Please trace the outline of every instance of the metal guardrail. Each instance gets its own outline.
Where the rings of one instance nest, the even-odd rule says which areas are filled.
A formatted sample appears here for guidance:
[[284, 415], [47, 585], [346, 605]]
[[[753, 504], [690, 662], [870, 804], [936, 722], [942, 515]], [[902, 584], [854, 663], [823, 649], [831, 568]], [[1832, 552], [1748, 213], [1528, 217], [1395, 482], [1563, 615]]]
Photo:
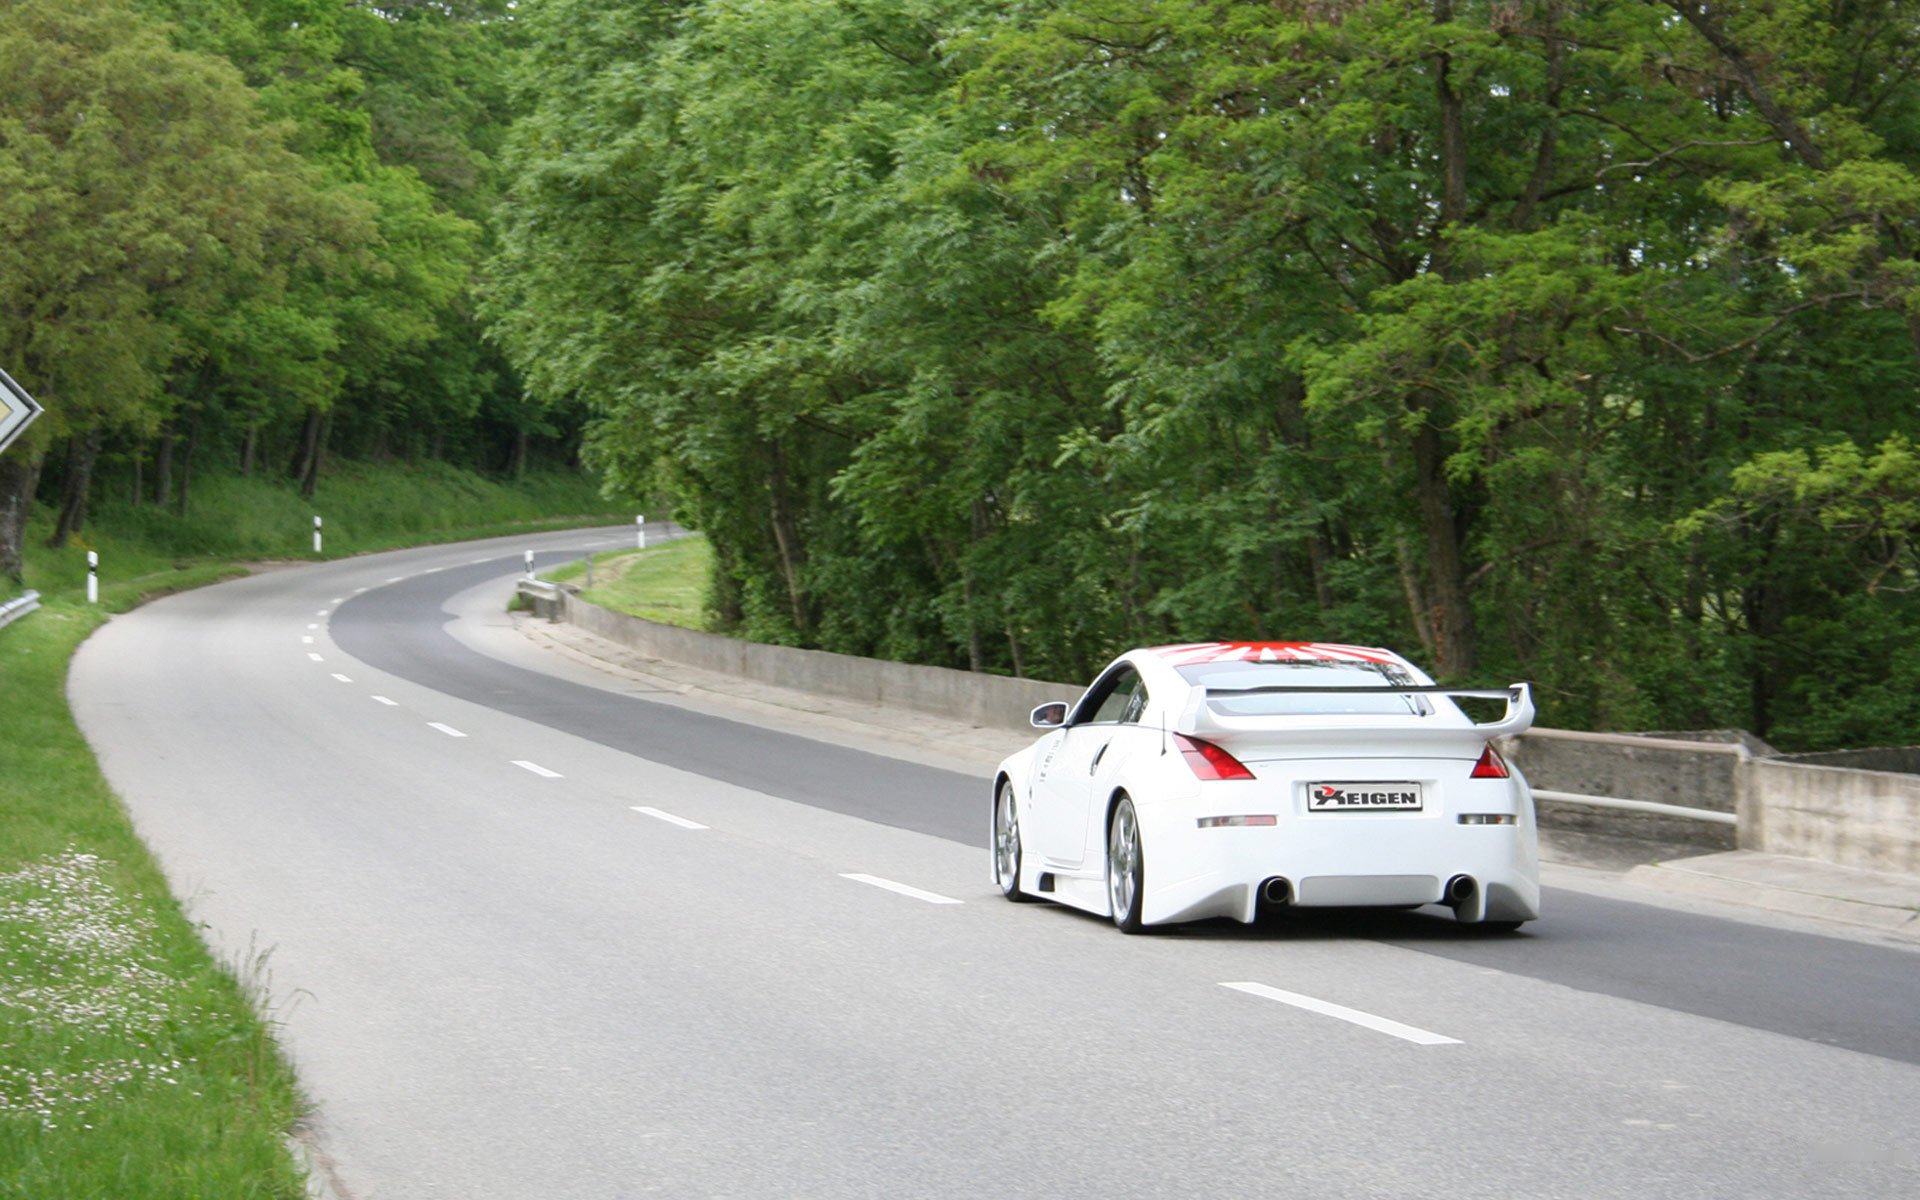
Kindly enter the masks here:
[[1603, 733], [1548, 728], [1536, 726], [1528, 730], [1522, 737], [1587, 742], [1625, 747], [1698, 753], [1731, 755], [1745, 759], [1754, 756], [1746, 746], [1737, 742], [1698, 741], [1627, 734]]
[[0, 605], [0, 629], [13, 621], [38, 609], [41, 596], [37, 591], [29, 590], [22, 595]]
[[528, 576], [517, 580], [516, 592], [530, 601], [535, 615], [550, 620], [560, 620], [562, 586], [557, 583]]
[[1673, 805], [1656, 802], [1562, 792], [1535, 788], [1532, 793], [1536, 799], [1594, 807], [1641, 812], [1690, 819], [1711, 823], [1737, 826], [1738, 821], [1735, 813]]
[[[1571, 741], [1633, 749], [1730, 756], [1743, 764], [1754, 758], [1751, 749], [1738, 742], [1716, 742], [1654, 737], [1632, 734], [1604, 733], [1535, 727], [1518, 737], [1504, 740], [1506, 745], [1531, 739]], [[1585, 794], [1534, 788], [1532, 793], [1536, 799], [1595, 808], [1645, 813], [1737, 827], [1738, 819], [1734, 812], [1676, 805], [1628, 798]]]

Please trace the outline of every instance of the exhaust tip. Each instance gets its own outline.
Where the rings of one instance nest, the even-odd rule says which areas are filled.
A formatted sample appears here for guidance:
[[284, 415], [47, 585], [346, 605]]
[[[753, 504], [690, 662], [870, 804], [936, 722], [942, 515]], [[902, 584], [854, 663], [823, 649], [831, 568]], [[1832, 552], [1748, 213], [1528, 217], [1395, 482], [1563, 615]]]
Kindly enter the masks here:
[[1259, 890], [1261, 900], [1270, 905], [1285, 905], [1291, 901], [1291, 886], [1288, 880], [1282, 877], [1273, 877], [1263, 882]]
[[1477, 889], [1476, 881], [1470, 876], [1461, 874], [1454, 876], [1447, 881], [1444, 891], [1444, 899], [1447, 904], [1457, 905], [1463, 903], [1472, 898]]

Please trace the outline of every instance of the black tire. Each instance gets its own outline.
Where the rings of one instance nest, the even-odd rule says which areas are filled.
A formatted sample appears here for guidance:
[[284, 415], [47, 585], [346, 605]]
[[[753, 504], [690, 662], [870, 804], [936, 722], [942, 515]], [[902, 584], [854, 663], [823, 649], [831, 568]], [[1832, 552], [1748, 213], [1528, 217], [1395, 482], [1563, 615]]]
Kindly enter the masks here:
[[1509, 934], [1518, 930], [1525, 923], [1517, 920], [1486, 920], [1479, 923], [1476, 927], [1490, 934]]
[[1003, 896], [1012, 902], [1025, 902], [1033, 899], [1021, 890], [1019, 883], [1023, 847], [1021, 842], [1017, 806], [1011, 781], [1002, 781], [996, 796], [993, 855], [995, 880]]
[[1108, 889], [1112, 919], [1118, 929], [1125, 934], [1137, 934], [1143, 931], [1144, 861], [1137, 816], [1130, 799], [1123, 794], [1116, 805], [1108, 825]]

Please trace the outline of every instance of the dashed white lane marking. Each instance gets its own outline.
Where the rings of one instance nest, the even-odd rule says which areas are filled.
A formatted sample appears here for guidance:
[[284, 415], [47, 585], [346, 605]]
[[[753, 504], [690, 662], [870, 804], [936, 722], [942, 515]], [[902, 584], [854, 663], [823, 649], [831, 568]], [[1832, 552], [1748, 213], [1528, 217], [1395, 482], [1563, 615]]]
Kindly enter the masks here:
[[398, 702], [384, 696], [378, 695], [373, 695], [372, 699], [380, 704], [388, 706], [398, 706]]
[[512, 760], [514, 765], [520, 767], [544, 778], [562, 778], [560, 773], [550, 770], [538, 764], [525, 760]]
[[687, 829], [700, 830], [709, 829], [706, 825], [648, 806], [631, 806], [634, 811], [661, 821]]
[[303, 635], [301, 638], [302, 643], [310, 645], [314, 643], [315, 639], [309, 635]]
[[1223, 982], [1221, 986], [1355, 1024], [1369, 1029], [1423, 1045], [1461, 1044], [1460, 1040], [1424, 1030], [1372, 1014], [1254, 982]]
[[340, 598], [334, 598], [329, 601], [330, 605], [336, 606], [344, 602], [344, 597]]
[[357, 595], [362, 594], [369, 590], [369, 588], [364, 586], [354, 588], [354, 594]]
[[494, 561], [492, 558], [486, 557], [471, 559], [471, 563], [475, 565], [482, 564]]
[[463, 738], [468, 735], [448, 725], [438, 722], [428, 722], [429, 726], [438, 730], [452, 737], [459, 738]]
[[305, 627], [310, 631], [317, 630], [320, 626], [316, 623], [310, 623]]
[[386, 578], [385, 582], [389, 584], [402, 581], [407, 577], [403, 575]]
[[352, 683], [353, 681], [350, 677], [337, 672], [332, 674], [333, 678], [343, 683]]
[[313, 652], [308, 652], [309, 659], [314, 662], [320, 662], [324, 661], [323, 655]]
[[330, 610], [327, 609], [317, 610], [316, 616], [325, 617], [329, 615]]
[[871, 875], [855, 873], [843, 873], [841, 877], [934, 904], [960, 904], [964, 901], [926, 891], [893, 881]]

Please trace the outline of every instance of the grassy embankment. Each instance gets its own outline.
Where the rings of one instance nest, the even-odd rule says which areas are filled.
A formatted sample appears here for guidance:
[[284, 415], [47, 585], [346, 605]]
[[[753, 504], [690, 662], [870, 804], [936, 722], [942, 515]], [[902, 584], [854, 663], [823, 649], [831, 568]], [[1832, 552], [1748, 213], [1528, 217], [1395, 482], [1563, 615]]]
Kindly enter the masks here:
[[[581, 593], [583, 599], [600, 606], [658, 622], [698, 630], [709, 628], [705, 602], [712, 565], [711, 549], [703, 536], [691, 535], [639, 550], [604, 552], [594, 556], [594, 587]], [[542, 572], [543, 577], [559, 582], [581, 581], [585, 575], [585, 560]]]
[[[304, 1197], [304, 1181], [284, 1138], [302, 1110], [299, 1095], [246, 975], [259, 964], [219, 964], [207, 953], [103, 777], [66, 704], [64, 682], [73, 648], [109, 616], [153, 596], [244, 573], [241, 560], [311, 557], [311, 514], [324, 514], [327, 558], [373, 549], [617, 519], [585, 480], [552, 476], [509, 488], [449, 469], [347, 467], [323, 483], [317, 504], [257, 480], [210, 480], [197, 488], [192, 516], [104, 505], [86, 537], [62, 551], [47, 551], [44, 514], [29, 533], [27, 584], [43, 593], [43, 608], [0, 631], [0, 1197], [150, 1199]], [[101, 604], [84, 602], [85, 551], [101, 552]]]

